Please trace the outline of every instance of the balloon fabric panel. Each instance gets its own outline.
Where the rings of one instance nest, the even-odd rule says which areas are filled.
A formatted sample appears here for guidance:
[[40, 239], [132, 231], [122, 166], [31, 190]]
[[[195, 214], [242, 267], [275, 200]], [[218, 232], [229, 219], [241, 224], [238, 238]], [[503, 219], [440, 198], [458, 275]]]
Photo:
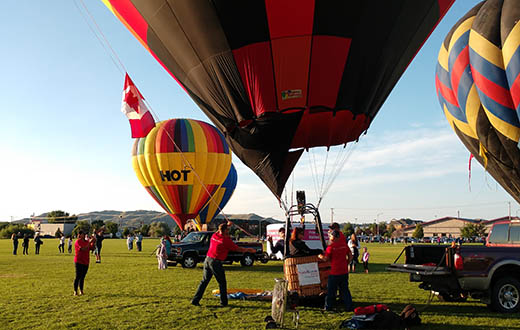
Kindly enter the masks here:
[[209, 224], [220, 212], [223, 209], [230, 199], [236, 187], [238, 180], [237, 172], [235, 168], [232, 164], [231, 167], [224, 183], [219, 187], [217, 191], [200, 212], [195, 221], [199, 229], [201, 229], [202, 224]]
[[[223, 131], [229, 144], [237, 156], [258, 175], [278, 198], [302, 151], [292, 152], [291, 149], [344, 144], [356, 140], [368, 127], [399, 78], [438, 22], [452, 4], [453, 0], [347, 1], [298, 0], [276, 1], [229, 1], [105, 0], [117, 17], [139, 37], [152, 54], [181, 85], [219, 129]], [[322, 135], [309, 132], [310, 122], [330, 133]]]

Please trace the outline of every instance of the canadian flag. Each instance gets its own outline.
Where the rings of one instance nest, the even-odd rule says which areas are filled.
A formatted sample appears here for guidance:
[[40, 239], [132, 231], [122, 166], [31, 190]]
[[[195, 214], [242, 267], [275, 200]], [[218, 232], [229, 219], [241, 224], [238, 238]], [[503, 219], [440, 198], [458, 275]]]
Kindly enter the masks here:
[[130, 123], [132, 138], [141, 138], [146, 136], [155, 125], [155, 121], [150, 111], [144, 102], [144, 98], [139, 91], [130, 78], [126, 73], [121, 110], [128, 118]]

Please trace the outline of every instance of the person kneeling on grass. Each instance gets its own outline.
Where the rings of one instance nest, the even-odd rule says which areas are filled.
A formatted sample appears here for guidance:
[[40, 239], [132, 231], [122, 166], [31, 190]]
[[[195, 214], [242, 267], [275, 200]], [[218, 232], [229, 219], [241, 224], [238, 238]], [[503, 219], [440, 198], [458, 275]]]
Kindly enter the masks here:
[[79, 231], [77, 239], [74, 246], [75, 248], [75, 255], [74, 260], [76, 272], [76, 276], [74, 282], [74, 295], [83, 295], [84, 280], [88, 270], [89, 264], [89, 251], [94, 250], [96, 241], [94, 234], [89, 241], [83, 231]]
[[224, 270], [222, 263], [227, 257], [229, 251], [233, 251], [253, 253], [257, 251], [252, 248], [243, 248], [236, 245], [231, 239], [229, 235], [229, 228], [233, 223], [223, 223], [218, 226], [218, 231], [211, 236], [210, 245], [204, 264], [203, 273], [203, 277], [191, 302], [191, 305], [200, 306], [199, 302], [202, 298], [203, 294], [213, 275], [214, 275], [219, 285], [221, 306], [224, 307], [228, 305], [227, 288], [227, 284]]
[[343, 301], [346, 311], [352, 311], [352, 298], [348, 286], [348, 265], [352, 258], [351, 252], [344, 239], [340, 239], [339, 231], [331, 231], [329, 234], [329, 239], [331, 243], [327, 248], [323, 254], [318, 255], [319, 258], [325, 261], [330, 260], [331, 264], [330, 276], [328, 277], [326, 301], [324, 310], [331, 311], [336, 297], [336, 292], [339, 287], [340, 297]]

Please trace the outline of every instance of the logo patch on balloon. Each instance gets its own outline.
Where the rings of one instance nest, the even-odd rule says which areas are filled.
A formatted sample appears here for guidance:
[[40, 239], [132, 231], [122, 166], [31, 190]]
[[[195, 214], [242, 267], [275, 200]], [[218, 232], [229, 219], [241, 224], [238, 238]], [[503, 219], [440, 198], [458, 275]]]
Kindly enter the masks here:
[[293, 89], [291, 90], [285, 90], [281, 92], [282, 100], [298, 98], [301, 98], [302, 96], [302, 90], [300, 89]]

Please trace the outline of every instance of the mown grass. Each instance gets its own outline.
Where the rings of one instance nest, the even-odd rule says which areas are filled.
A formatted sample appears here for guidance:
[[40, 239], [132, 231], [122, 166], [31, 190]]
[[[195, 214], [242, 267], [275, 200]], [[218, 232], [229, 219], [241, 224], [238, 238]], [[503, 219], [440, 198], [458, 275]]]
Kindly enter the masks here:
[[[145, 240], [143, 252], [128, 251], [124, 240], [104, 240], [102, 264], [91, 263], [85, 282], [85, 296], [77, 297], [72, 296], [72, 286], [74, 271], [72, 255], [58, 253], [57, 240], [47, 239], [42, 247], [40, 255], [34, 255], [34, 246], [31, 241], [30, 255], [11, 255], [11, 240], [0, 240], [0, 329], [62, 329], [66, 328], [93, 329], [264, 329], [263, 318], [270, 314], [271, 302], [230, 300], [229, 307], [218, 309], [219, 301], [210, 291], [218, 287], [214, 279], [210, 284], [200, 307], [192, 307], [189, 302], [202, 276], [201, 263], [194, 269], [184, 269], [178, 266], [159, 272], [155, 256], [150, 256], [157, 244], [157, 240]], [[520, 329], [519, 315], [505, 315], [492, 312], [476, 301], [458, 304], [441, 302], [435, 299], [428, 305], [428, 292], [418, 289], [416, 283], [409, 283], [407, 275], [386, 272], [385, 267], [394, 260], [404, 245], [390, 245], [368, 244], [371, 255], [371, 271], [368, 275], [360, 272], [350, 275], [350, 287], [356, 307], [383, 302], [398, 313], [406, 304], [413, 304], [420, 310], [423, 324], [416, 329], [462, 330], [475, 329]], [[272, 290], [275, 278], [283, 276], [282, 265], [280, 261], [263, 264], [256, 264], [250, 268], [243, 268], [238, 264], [225, 266], [229, 288], [253, 288]], [[300, 329], [337, 329], [342, 321], [350, 317], [352, 313], [322, 313], [320, 308], [300, 307]], [[287, 322], [286, 328], [295, 328], [291, 322]]]

